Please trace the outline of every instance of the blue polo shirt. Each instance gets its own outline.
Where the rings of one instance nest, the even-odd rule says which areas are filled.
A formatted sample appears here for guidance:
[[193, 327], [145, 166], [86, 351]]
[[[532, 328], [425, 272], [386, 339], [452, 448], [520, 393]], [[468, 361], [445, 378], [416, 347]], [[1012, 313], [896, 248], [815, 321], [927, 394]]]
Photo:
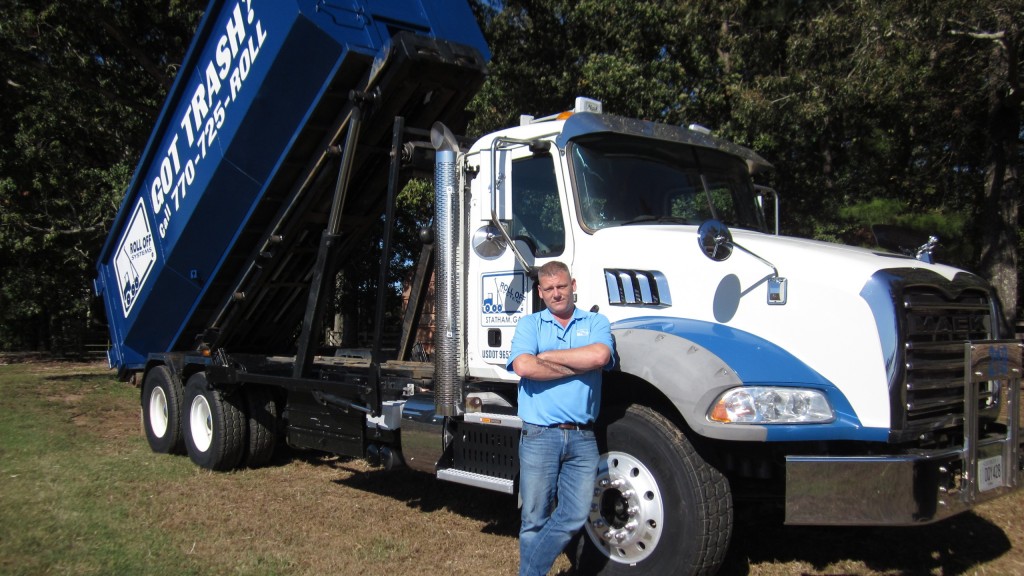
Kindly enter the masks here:
[[[599, 369], [585, 374], [546, 381], [536, 381], [522, 377], [518, 389], [518, 415], [524, 422], [544, 426], [560, 423], [588, 423], [596, 420], [600, 406], [602, 373]], [[514, 360], [521, 354], [527, 353], [536, 355], [543, 351], [581, 347], [593, 343], [604, 343], [612, 353], [612, 357], [603, 369], [608, 370], [614, 365], [614, 346], [610, 331], [610, 323], [603, 315], [575, 308], [571, 321], [564, 329], [547, 309], [522, 318], [518, 323], [511, 345], [510, 357], [506, 367], [511, 372]]]

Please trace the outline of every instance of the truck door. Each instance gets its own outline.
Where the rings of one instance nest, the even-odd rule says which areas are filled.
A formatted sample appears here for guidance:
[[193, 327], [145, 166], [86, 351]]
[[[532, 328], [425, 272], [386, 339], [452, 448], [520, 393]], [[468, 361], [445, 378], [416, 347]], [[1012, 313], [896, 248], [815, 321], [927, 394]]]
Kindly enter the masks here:
[[[469, 373], [474, 376], [514, 380], [515, 376], [505, 369], [516, 324], [520, 318], [534, 311], [532, 293], [534, 280], [508, 247], [491, 222], [491, 186], [489, 150], [480, 154], [482, 167], [472, 185], [473, 209], [469, 220], [471, 244], [467, 291], [467, 340]], [[556, 149], [534, 153], [525, 145], [497, 151], [498, 157], [494, 165], [499, 173], [493, 181], [500, 196], [495, 204], [499, 220], [529, 265], [535, 268], [550, 260], [559, 259], [571, 264], [572, 239], [567, 222], [568, 211], [563, 200], [564, 180]]]

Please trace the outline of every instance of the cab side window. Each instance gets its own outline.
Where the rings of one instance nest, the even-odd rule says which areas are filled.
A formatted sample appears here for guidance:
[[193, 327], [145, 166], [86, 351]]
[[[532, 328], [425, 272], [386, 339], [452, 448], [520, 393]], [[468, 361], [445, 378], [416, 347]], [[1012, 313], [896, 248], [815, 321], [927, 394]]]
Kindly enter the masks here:
[[510, 236], [515, 240], [522, 240], [528, 245], [534, 256], [545, 257], [561, 255], [565, 247], [565, 226], [563, 220], [553, 159], [548, 155], [538, 155], [514, 161], [512, 165], [512, 218]]

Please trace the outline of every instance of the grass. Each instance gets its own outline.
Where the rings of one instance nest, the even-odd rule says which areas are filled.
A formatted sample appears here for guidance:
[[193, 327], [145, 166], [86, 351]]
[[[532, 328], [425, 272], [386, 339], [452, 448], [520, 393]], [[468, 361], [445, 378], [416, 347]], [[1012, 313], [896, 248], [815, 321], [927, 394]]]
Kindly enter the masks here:
[[[114, 380], [112, 374], [99, 364], [35, 363], [0, 365], [0, 575], [70, 574], [77, 575], [143, 574], [152, 575], [257, 575], [438, 573], [471, 574], [516, 564], [517, 554], [515, 500], [480, 492], [481, 502], [458, 502], [465, 490], [413, 472], [383, 473], [360, 461], [317, 455], [287, 454], [266, 468], [216, 474], [196, 468], [186, 457], [152, 454], [140, 426], [138, 390]], [[477, 553], [466, 557], [467, 541]]]
[[114, 383], [103, 371], [83, 370], [79, 366], [26, 364], [15, 367], [3, 367], [0, 375], [0, 513], [0, 572], [7, 574], [126, 574], [140, 567], [171, 560], [159, 549], [149, 545], [160, 533], [141, 522], [135, 495], [141, 487], [189, 474], [188, 468], [172, 461], [155, 461], [144, 452], [144, 440], [113, 433], [125, 427], [136, 392], [129, 387]]
[[[266, 468], [214, 474], [197, 468], [186, 457], [152, 454], [140, 427], [138, 390], [113, 380], [112, 374], [99, 365], [39, 362], [4, 365], [0, 356], [0, 575], [279, 575], [514, 574], [517, 563], [518, 516], [514, 498], [449, 484], [415, 472], [381, 472], [358, 460], [287, 452]], [[749, 514], [738, 514], [732, 546], [722, 574], [763, 576], [800, 575], [1011, 575], [1024, 573], [1024, 494], [1019, 493], [937, 524], [912, 528], [821, 528], [780, 526]], [[564, 556], [555, 569], [564, 576], [571, 572]]]

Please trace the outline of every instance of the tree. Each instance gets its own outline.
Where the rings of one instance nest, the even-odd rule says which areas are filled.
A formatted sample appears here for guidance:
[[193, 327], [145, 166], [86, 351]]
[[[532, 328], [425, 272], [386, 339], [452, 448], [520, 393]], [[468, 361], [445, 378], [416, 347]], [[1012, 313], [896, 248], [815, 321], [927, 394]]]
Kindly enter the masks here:
[[79, 348], [96, 313], [90, 309], [92, 266], [165, 94], [173, 79], [205, 3], [192, 0], [165, 0], [161, 2], [58, 0], [42, 3], [13, 0], [0, 0], [0, 175], [0, 347], [61, 350]]
[[1021, 125], [1019, 68], [1021, 0], [936, 0], [928, 2], [785, 0], [776, 2], [741, 0], [636, 3], [619, 0], [508, 0], [483, 20], [494, 55], [491, 78], [474, 104], [480, 129], [511, 123], [518, 112], [547, 114], [564, 107], [576, 94], [597, 97], [613, 113], [675, 123], [698, 122], [735, 141], [753, 147], [777, 166], [769, 181], [785, 198], [783, 228], [790, 233], [827, 240], [871, 243], [869, 225], [878, 223], [927, 224], [944, 232], [955, 262], [993, 280], [1010, 320], [1017, 316], [1018, 182]]
[[993, 283], [1004, 307], [1006, 321], [1013, 322], [1018, 316], [1021, 301], [1018, 288], [1020, 284], [1019, 255], [1021, 244], [1019, 207], [1020, 203], [1021, 139], [1022, 104], [1021, 55], [1024, 50], [1024, 6], [1017, 2], [995, 2], [982, 4], [967, 2], [950, 19], [950, 35], [969, 39], [962, 64], [978, 70], [984, 89], [977, 95], [986, 101], [984, 187], [979, 204], [980, 268]]
[[[785, 202], [783, 227], [788, 233], [831, 240], [870, 242], [870, 223], [923, 223], [944, 231], [944, 244], [964, 244], [950, 254], [994, 282], [1010, 321], [1019, 317], [1021, 117], [1020, 55], [1024, 44], [1022, 0], [932, 0], [916, 3], [875, 0], [701, 0], [685, 3], [668, 0], [471, 0], [494, 54], [490, 78], [471, 106], [477, 117], [470, 130], [479, 133], [516, 123], [519, 114], [547, 115], [566, 108], [577, 95], [602, 99], [608, 112], [677, 124], [700, 123], [733, 140], [756, 149], [778, 167], [767, 182], [780, 190]], [[0, 1], [0, 347], [60, 349], [77, 346], [96, 312], [89, 309], [93, 263], [166, 93], [206, 4], [198, 0], [55, 0], [42, 4], [25, 0]]]
[[652, 119], [674, 121], [689, 103], [696, 102], [687, 80], [690, 51], [688, 45], [674, 40], [680, 29], [676, 23], [684, 16], [684, 6], [674, 2], [636, 2], [629, 0], [508, 0], [485, 18], [485, 32], [494, 53], [489, 80], [472, 106], [478, 117], [473, 129], [482, 132], [515, 123], [519, 114], [547, 115], [565, 109], [575, 96], [589, 96], [603, 100], [606, 110], [620, 114]]

